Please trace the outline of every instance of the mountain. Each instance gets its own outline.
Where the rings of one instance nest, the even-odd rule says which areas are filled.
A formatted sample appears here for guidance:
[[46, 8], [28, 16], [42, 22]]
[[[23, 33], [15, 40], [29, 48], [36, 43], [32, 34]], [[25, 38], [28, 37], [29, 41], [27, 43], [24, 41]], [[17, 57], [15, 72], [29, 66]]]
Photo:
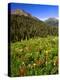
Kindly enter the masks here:
[[22, 15], [27, 16], [31, 16], [31, 15], [23, 10], [19, 9], [21, 10], [18, 9], [17, 10], [13, 10], [12, 9], [11, 14], [20, 15], [21, 16]]
[[33, 16], [27, 12], [23, 10], [16, 10], [14, 11], [10, 11], [12, 12], [8, 13], [8, 20], [9, 26], [10, 30], [9, 28], [10, 36], [10, 41], [14, 41], [12, 42], [17, 41], [19, 41], [32, 38], [37, 37], [46, 37], [48, 35], [58, 35], [58, 28], [52, 27], [53, 26], [50, 27], [44, 22], [40, 20], [34, 16]]
[[11, 14], [22, 16], [22, 15], [28, 17], [33, 18], [39, 21], [39, 19], [37, 17], [33, 16], [29, 13], [23, 10], [19, 9], [15, 10], [13, 10], [12, 9]]
[[57, 27], [58, 25], [58, 19], [54, 18], [47, 18], [49, 19], [45, 20], [45, 23], [49, 25], [50, 26], [52, 26], [55, 27], [53, 26]]

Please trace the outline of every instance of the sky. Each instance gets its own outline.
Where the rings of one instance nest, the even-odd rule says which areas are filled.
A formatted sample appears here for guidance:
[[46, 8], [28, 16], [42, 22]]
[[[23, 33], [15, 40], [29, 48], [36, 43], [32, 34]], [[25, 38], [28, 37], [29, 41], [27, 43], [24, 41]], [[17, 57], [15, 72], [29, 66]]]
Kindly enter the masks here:
[[40, 19], [40, 20], [44, 20], [50, 18], [58, 18], [58, 6], [56, 5], [46, 5], [34, 4], [30, 4], [16, 3], [11, 3], [9, 7], [11, 8], [7, 8], [13, 10], [19, 9], [24, 10], [34, 16]]

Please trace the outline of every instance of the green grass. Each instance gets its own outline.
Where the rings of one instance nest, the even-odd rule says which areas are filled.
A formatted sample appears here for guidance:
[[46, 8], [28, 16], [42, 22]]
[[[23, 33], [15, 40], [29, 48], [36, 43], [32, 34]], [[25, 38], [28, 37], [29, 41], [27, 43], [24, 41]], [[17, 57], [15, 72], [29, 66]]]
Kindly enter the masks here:
[[10, 63], [11, 71], [11, 76], [29, 76], [38, 75], [42, 75], [57, 74], [58, 72], [58, 37], [54, 36], [49, 36], [45, 38], [37, 38], [26, 40], [19, 42], [11, 43], [11, 58], [10, 56], [11, 60], [11, 65]]

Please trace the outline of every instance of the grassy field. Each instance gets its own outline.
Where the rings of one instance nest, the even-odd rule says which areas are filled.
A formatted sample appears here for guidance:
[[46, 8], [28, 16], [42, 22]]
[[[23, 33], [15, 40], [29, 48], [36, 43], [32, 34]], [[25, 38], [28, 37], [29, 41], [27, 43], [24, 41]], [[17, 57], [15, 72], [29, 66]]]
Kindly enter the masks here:
[[38, 75], [42, 75], [57, 74], [58, 72], [58, 37], [53, 36], [49, 36], [45, 38], [38, 38], [26, 40], [19, 42], [11, 43], [11, 58], [10, 56], [11, 60], [11, 66], [10, 64], [11, 70], [11, 76], [29, 76]]

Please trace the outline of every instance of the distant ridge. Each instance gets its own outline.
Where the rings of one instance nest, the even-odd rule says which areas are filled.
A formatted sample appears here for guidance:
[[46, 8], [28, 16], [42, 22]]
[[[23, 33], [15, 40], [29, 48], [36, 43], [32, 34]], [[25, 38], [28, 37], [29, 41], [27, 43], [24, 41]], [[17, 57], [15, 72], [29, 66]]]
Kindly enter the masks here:
[[48, 18], [48, 19], [44, 21], [44, 22], [50, 26], [56, 26], [54, 27], [58, 26], [58, 19], [54, 18]]

